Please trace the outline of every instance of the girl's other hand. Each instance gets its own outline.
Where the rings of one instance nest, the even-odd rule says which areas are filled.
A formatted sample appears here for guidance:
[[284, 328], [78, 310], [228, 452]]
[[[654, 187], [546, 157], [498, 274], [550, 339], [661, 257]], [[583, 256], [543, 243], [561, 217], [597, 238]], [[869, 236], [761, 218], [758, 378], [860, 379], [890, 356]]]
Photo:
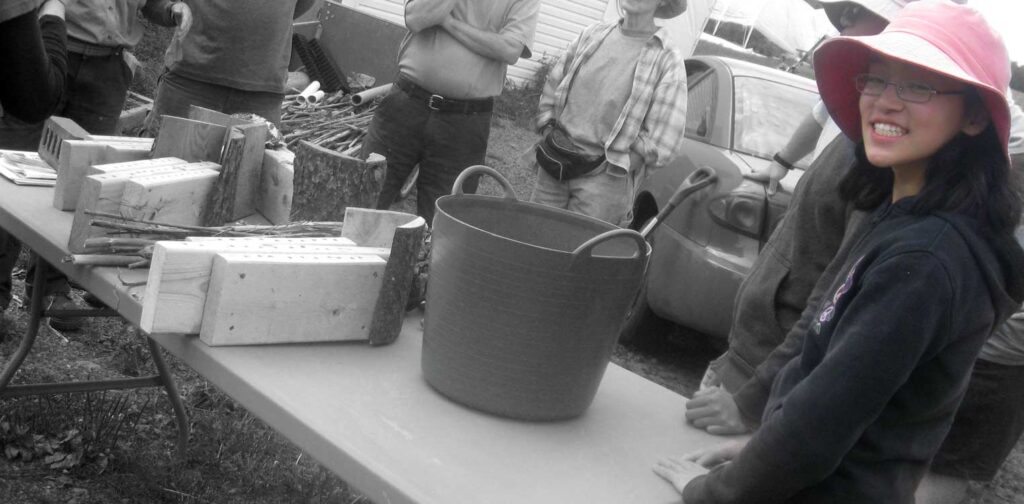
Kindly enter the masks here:
[[707, 473], [708, 469], [697, 463], [680, 456], [669, 457], [659, 460], [653, 468], [654, 472], [672, 484], [677, 491], [682, 494], [685, 487], [692, 479], [700, 475]]

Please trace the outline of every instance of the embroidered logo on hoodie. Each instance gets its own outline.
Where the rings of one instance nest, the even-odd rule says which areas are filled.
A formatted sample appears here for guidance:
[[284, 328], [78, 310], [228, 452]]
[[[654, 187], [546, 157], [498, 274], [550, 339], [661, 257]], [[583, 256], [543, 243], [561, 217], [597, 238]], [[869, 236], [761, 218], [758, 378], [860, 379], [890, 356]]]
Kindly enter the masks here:
[[860, 262], [863, 260], [863, 256], [856, 260], [850, 268], [844, 280], [831, 297], [825, 300], [825, 303], [820, 311], [813, 327], [814, 333], [820, 334], [822, 325], [829, 322], [834, 318], [837, 306], [839, 302], [852, 286], [854, 281], [854, 277]]

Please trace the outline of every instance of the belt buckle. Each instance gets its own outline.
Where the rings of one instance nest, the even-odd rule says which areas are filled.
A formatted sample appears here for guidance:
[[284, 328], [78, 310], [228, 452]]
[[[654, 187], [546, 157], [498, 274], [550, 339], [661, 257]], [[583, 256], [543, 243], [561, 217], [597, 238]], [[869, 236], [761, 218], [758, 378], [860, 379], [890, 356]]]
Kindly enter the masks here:
[[429, 98], [427, 104], [429, 109], [436, 111], [440, 111], [440, 107], [444, 104], [444, 97], [436, 94], [432, 94]]

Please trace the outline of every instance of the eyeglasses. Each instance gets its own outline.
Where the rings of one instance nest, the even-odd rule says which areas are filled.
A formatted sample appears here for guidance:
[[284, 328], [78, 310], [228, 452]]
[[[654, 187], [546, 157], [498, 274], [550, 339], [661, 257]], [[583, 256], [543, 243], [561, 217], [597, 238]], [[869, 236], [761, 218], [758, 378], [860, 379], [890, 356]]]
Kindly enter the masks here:
[[849, 3], [845, 5], [840, 13], [838, 20], [838, 29], [842, 31], [852, 27], [855, 25], [864, 7], [854, 3]]
[[939, 91], [926, 84], [911, 82], [899, 82], [889, 81], [882, 77], [870, 74], [861, 74], [855, 77], [856, 88], [861, 94], [871, 96], [880, 96], [890, 84], [895, 87], [897, 97], [904, 101], [914, 103], [925, 103], [931, 100], [933, 95], [961, 95], [966, 94], [968, 90], [950, 91]]

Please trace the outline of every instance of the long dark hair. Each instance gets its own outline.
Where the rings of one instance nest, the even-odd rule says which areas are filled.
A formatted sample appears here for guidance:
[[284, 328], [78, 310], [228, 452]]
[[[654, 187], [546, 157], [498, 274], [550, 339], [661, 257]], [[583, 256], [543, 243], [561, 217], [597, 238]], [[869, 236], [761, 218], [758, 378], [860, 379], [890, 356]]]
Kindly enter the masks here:
[[[1011, 235], [1019, 222], [1022, 208], [1020, 174], [1011, 171], [1005, 151], [992, 123], [980, 134], [971, 137], [961, 132], [938, 150], [930, 159], [924, 186], [910, 209], [913, 214], [925, 214], [937, 211], [961, 213], [975, 219], [983, 236], [995, 238]], [[839, 186], [840, 196], [860, 209], [867, 210], [875, 208], [892, 195], [893, 171], [874, 166], [867, 160], [863, 140], [856, 147], [857, 165], [845, 175]], [[982, 106], [979, 95], [972, 93], [967, 96], [967, 107]]]

